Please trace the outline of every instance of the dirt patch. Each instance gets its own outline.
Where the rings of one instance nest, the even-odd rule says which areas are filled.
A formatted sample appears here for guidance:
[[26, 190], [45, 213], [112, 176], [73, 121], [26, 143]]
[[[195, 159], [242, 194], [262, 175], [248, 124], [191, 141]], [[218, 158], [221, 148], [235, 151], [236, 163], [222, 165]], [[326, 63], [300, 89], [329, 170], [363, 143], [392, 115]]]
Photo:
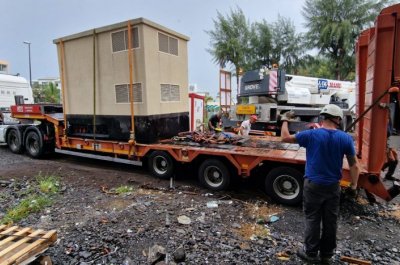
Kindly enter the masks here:
[[[61, 190], [50, 207], [19, 222], [18, 226], [27, 226], [49, 230], [57, 229], [59, 241], [46, 252], [56, 264], [144, 264], [159, 263], [150, 257], [154, 249], [161, 251], [163, 261], [170, 264], [253, 264], [302, 264], [295, 253], [303, 240], [304, 220], [301, 207], [287, 207], [274, 204], [265, 194], [261, 193], [256, 185], [241, 183], [228, 192], [212, 193], [198, 186], [193, 171], [181, 172], [171, 190], [169, 181], [156, 179], [148, 175], [147, 171], [143, 168], [58, 155], [41, 160], [33, 160], [23, 155], [12, 154], [5, 147], [0, 147], [0, 179], [4, 181], [0, 186], [0, 216], [21, 199], [38, 174], [53, 174], [59, 176], [61, 181]], [[351, 256], [373, 261], [376, 264], [400, 264], [400, 235], [397, 231], [400, 224], [396, 216], [399, 205], [397, 201], [389, 203], [380, 202], [375, 205], [369, 205], [365, 200], [357, 203], [345, 201], [342, 204], [339, 224], [338, 243], [334, 264], [345, 264], [339, 261], [341, 255]], [[132, 192], [120, 195], [113, 193], [114, 189], [122, 185], [133, 186]], [[184, 215], [190, 219], [190, 224], [180, 224], [178, 218]], [[179, 256], [183, 252], [185, 261], [180, 261]], [[272, 223], [271, 216], [279, 217]]]

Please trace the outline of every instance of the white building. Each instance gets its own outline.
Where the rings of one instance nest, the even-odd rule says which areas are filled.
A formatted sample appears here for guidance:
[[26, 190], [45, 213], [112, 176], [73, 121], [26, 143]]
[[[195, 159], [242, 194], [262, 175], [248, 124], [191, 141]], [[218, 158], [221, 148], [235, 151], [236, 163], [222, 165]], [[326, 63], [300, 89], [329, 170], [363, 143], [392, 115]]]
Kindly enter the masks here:
[[0, 73], [3, 74], [8, 74], [9, 70], [9, 63], [7, 61], [1, 60], [0, 61]]
[[56, 86], [55, 87], [61, 90], [61, 81], [59, 77], [46, 77], [42, 78], [38, 78], [37, 80], [33, 80], [32, 83], [33, 83], [33, 87], [40, 86], [44, 86], [49, 84], [52, 83]]

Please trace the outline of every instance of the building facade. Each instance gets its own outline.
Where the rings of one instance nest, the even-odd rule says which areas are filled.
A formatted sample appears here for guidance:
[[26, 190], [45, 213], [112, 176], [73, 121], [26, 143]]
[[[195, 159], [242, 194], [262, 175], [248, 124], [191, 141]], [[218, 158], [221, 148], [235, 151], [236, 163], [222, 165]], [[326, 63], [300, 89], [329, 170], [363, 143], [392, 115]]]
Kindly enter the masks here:
[[[54, 40], [58, 48], [59, 64], [64, 96], [64, 110], [71, 125], [70, 135], [84, 134], [113, 139], [127, 140], [130, 136], [132, 115], [134, 115], [136, 137], [139, 142], [153, 142], [157, 140], [170, 137], [180, 131], [188, 130], [189, 126], [188, 93], [188, 68], [187, 47], [188, 37], [143, 18], [128, 21], [94, 29]], [[131, 106], [131, 94], [134, 107], [132, 113]], [[131, 29], [131, 34], [128, 34], [128, 23]]]

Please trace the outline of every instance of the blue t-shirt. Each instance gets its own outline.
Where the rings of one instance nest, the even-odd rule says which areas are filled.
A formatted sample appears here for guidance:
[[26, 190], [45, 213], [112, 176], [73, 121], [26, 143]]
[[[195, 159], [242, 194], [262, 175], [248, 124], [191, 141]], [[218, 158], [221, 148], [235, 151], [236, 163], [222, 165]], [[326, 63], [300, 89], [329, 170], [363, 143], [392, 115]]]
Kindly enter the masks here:
[[344, 155], [351, 156], [355, 156], [354, 144], [352, 138], [346, 133], [342, 131], [322, 128], [318, 128], [320, 129], [308, 130], [300, 132], [295, 135], [296, 139], [300, 146], [306, 148], [306, 158], [305, 177], [318, 184], [327, 185], [336, 183], [341, 179], [343, 162]]

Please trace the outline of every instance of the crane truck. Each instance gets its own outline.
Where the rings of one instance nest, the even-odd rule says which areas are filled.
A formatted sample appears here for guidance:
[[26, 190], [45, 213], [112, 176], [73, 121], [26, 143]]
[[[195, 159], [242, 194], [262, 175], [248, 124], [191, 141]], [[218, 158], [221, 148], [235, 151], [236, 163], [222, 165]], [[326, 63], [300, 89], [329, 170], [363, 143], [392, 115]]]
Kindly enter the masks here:
[[[41, 104], [19, 104], [11, 107], [12, 116], [24, 122], [16, 125], [4, 125], [0, 127], [0, 141], [7, 143], [10, 151], [19, 154], [24, 152], [35, 159], [54, 152], [141, 165], [145, 162], [154, 177], [171, 178], [182, 164], [191, 165], [201, 184], [213, 191], [226, 189], [234, 178], [253, 178], [257, 175], [263, 176], [266, 193], [278, 203], [293, 205], [301, 203], [305, 160], [305, 150], [296, 144], [289, 144], [281, 142], [279, 137], [269, 136], [257, 136], [246, 138], [242, 145], [205, 143], [181, 141], [179, 137], [175, 137], [148, 143], [134, 137], [134, 130], [146, 126], [155, 119], [148, 119], [144, 122], [142, 117], [135, 115], [135, 108], [130, 109], [129, 121], [124, 123], [122, 117], [104, 116], [103, 119], [118, 119], [124, 124], [135, 124], [128, 128], [130, 135], [124, 139], [119, 133], [111, 134], [114, 129], [124, 129], [112, 123], [108, 124], [100, 120], [96, 123], [99, 114], [95, 107], [91, 113], [78, 117], [78, 111], [86, 108], [82, 104], [74, 105], [74, 101], [89, 97], [88, 104], [95, 105], [95, 97], [106, 105], [109, 95], [103, 101], [104, 91], [99, 92], [95, 85], [90, 87], [90, 94], [84, 91], [85, 66], [94, 75], [88, 79], [97, 81], [104, 69], [93, 70], [93, 66], [99, 66], [96, 58], [100, 58], [107, 63], [106, 82], [114, 74], [120, 76], [120, 71], [110, 72], [109, 63], [114, 63], [114, 67], [118, 67], [117, 57], [124, 57], [122, 65], [130, 78], [128, 86], [118, 86], [115, 92], [130, 88], [130, 106], [134, 105], [133, 95], [140, 96], [137, 89], [140, 85], [132, 80], [133, 64], [138, 71], [147, 64], [134, 64], [126, 57], [135, 54], [137, 59], [141, 58], [140, 47], [144, 43], [138, 44], [137, 48], [117, 53], [110, 62], [101, 57], [101, 52], [110, 52], [110, 45], [94, 50], [101, 39], [107, 42], [114, 36], [120, 37], [129, 36], [131, 26], [140, 27], [140, 23], [150, 24], [153, 31], [156, 25], [144, 20], [137, 20], [119, 24], [117, 32], [112, 26], [94, 30], [56, 40], [59, 54], [60, 71], [63, 82], [63, 102], [62, 106]], [[400, 77], [400, 16], [400, 3], [382, 10], [376, 19], [374, 27], [364, 31], [357, 40], [356, 65], [357, 84], [356, 111], [356, 120], [347, 127], [356, 126], [355, 135], [358, 156], [361, 162], [361, 171], [357, 187], [365, 189], [368, 193], [389, 201], [400, 193], [399, 183], [394, 182], [388, 189], [382, 182], [381, 169], [384, 162], [387, 143], [387, 129], [391, 99], [399, 97]], [[163, 52], [156, 55], [158, 62], [169, 62], [174, 58], [167, 58], [167, 52], [182, 54], [182, 50], [169, 50], [169, 39], [179, 35], [160, 26], [160, 30], [153, 35], [157, 40], [157, 35], [167, 42], [161, 41]], [[85, 65], [78, 67], [76, 60], [83, 56], [75, 54], [66, 61], [66, 53], [81, 51], [93, 56], [93, 62], [89, 64], [86, 58], [82, 58]], [[346, 187], [350, 182], [349, 169], [345, 159], [341, 184]], [[161, 92], [164, 97], [174, 97], [174, 87], [163, 85]], [[69, 96], [67, 89], [78, 91], [81, 96], [77, 99]], [[131, 41], [113, 43], [118, 49], [126, 45], [131, 48]], [[75, 49], [70, 41], [77, 37], [85, 39], [79, 39], [79, 49]], [[395, 111], [398, 115], [399, 108], [397, 99]], [[117, 99], [123, 101], [123, 95], [118, 95]], [[80, 120], [89, 121], [85, 126]], [[394, 124], [399, 129], [398, 119]], [[140, 72], [135, 72], [138, 79]], [[112, 29], [111, 34], [105, 31]]]
[[229, 120], [224, 120], [225, 126], [230, 126], [241, 121], [245, 120], [248, 115], [258, 115], [258, 122], [251, 127], [255, 130], [266, 131], [279, 132], [278, 117], [286, 111], [292, 110], [296, 113], [297, 120], [289, 126], [291, 131], [298, 131], [318, 127], [319, 117], [319, 113], [325, 104], [335, 104], [342, 108], [345, 116], [341, 126], [345, 127], [352, 122], [354, 114], [355, 98], [355, 82], [335, 80], [286, 74], [284, 70], [276, 68], [269, 69], [265, 67], [260, 68], [262, 69], [245, 72], [240, 79], [240, 88], [238, 96], [241, 102], [247, 102], [231, 106], [229, 114]]

